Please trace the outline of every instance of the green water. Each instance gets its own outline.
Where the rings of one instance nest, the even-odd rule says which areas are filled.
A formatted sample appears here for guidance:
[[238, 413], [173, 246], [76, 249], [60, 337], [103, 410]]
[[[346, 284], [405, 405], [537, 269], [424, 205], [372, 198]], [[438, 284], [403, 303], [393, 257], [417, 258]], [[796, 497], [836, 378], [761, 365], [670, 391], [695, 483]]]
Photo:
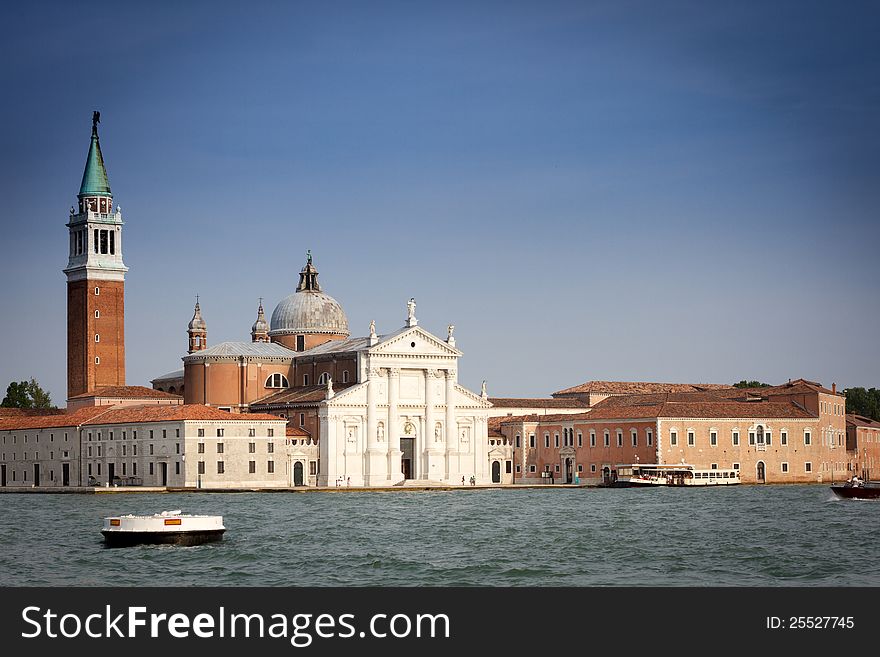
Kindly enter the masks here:
[[[122, 585], [439, 586], [614, 586], [621, 585], [744, 586], [880, 586], [880, 562], [873, 555], [880, 542], [880, 502], [835, 500], [827, 486], [743, 486], [706, 489], [575, 489], [408, 491], [401, 492], [50, 495], [0, 494], [0, 586]], [[175, 508], [189, 513], [222, 514], [228, 530], [222, 543], [194, 547], [145, 546], [123, 549], [104, 549], [99, 529], [103, 516], [127, 513], [149, 513]]]

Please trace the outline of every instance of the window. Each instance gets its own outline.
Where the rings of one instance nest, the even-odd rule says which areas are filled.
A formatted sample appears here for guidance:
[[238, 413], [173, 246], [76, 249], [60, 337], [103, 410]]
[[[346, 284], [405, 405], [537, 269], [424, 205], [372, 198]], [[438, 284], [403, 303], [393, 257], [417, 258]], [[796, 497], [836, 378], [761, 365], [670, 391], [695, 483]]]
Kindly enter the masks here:
[[555, 447], [557, 448], [560, 446], [559, 435], [558, 433], [555, 433]]
[[253, 428], [249, 428], [248, 431], [248, 436], [251, 437], [255, 437], [255, 429]]
[[804, 445], [807, 446], [811, 445], [811, 433], [809, 430], [805, 430], [804, 435]]
[[781, 472], [784, 473], [788, 473], [789, 471], [789, 465], [786, 461], [781, 464]]
[[267, 436], [269, 437], [273, 437], [274, 435], [274, 429], [272, 428], [268, 428], [267, 431]]
[[549, 433], [545, 433], [545, 437], [544, 435], [545, 441], [545, 448], [549, 448], [550, 444], [550, 438]]
[[267, 462], [267, 473], [270, 474], [274, 474], [274, 461], [270, 460], [268, 461]]
[[329, 378], [329, 374], [326, 372], [324, 372], [319, 375], [318, 382], [318, 384], [323, 385], [327, 383]]
[[201, 454], [205, 453], [205, 445], [203, 442], [199, 442], [198, 445], [197, 449], [197, 453]]
[[653, 440], [652, 430], [647, 430], [646, 435], [646, 443], [648, 447], [652, 446]]
[[529, 447], [531, 448], [535, 448], [536, 446], [536, 438], [534, 434], [530, 434], [529, 441]]
[[296, 351], [304, 351], [304, 337], [303, 335], [300, 335], [296, 336]]
[[812, 472], [812, 466], [811, 462], [806, 462], [805, 465], [805, 472], [808, 473]]
[[126, 446], [124, 443], [122, 446], [122, 455], [125, 456], [126, 456]]
[[95, 286], [94, 291], [95, 296], [98, 296], [100, 293], [100, 288]]
[[317, 474], [317, 462], [315, 461], [310, 461], [309, 464], [309, 473], [312, 477], [313, 476]]
[[176, 454], [180, 454], [180, 443], [176, 443]]
[[577, 469], [578, 472], [583, 472], [583, 466], [582, 464], [578, 464]]
[[676, 446], [677, 444], [677, 432], [675, 431], [671, 431], [670, 434], [670, 445], [672, 446]]
[[252, 460], [250, 461], [249, 462], [249, 472], [250, 474], [254, 474], [256, 470], [256, 462]]
[[162, 429], [162, 439], [167, 438], [167, 431], [166, 429]]
[[345, 369], [342, 374], [342, 382], [344, 383], [348, 383], [349, 381], [349, 372]]
[[622, 431], [618, 429], [616, 433], [617, 447], [622, 447], [623, 442]]
[[515, 469], [517, 474], [521, 473], [521, 466], [518, 464], [517, 464]]
[[217, 454], [224, 453], [224, 443], [220, 442], [218, 442], [216, 446], [216, 450]]
[[595, 447], [596, 445], [596, 436], [595, 432], [591, 430], [590, 433], [590, 447]]
[[303, 377], [303, 385], [305, 386], [309, 385], [309, 378], [308, 374], [304, 374]]
[[255, 453], [256, 449], [255, 450], [256, 446], [255, 442], [250, 442], [248, 446], [248, 452], [251, 453]]
[[94, 315], [96, 319], [100, 318], [100, 311], [96, 309]]
[[555, 472], [560, 472], [560, 466], [561, 465], [557, 464], [555, 466]]
[[216, 436], [219, 437], [223, 437], [224, 435], [224, 429], [222, 428], [218, 428], [216, 431]]
[[732, 445], [735, 446], [739, 446], [740, 442], [739, 441], [739, 432], [735, 430], [732, 433]]
[[610, 444], [610, 434], [608, 430], [604, 430], [604, 446], [609, 448]]
[[96, 343], [100, 342], [100, 338], [99, 334], [95, 334], [95, 336], [94, 340]]
[[581, 432], [578, 432], [577, 437], [577, 441], [578, 447], [583, 447], [583, 436]]
[[98, 365], [100, 364], [100, 357], [96, 356], [95, 359], [95, 364]]
[[638, 446], [637, 430], [632, 430], [631, 433], [631, 438], [633, 448]]
[[529, 472], [531, 473], [535, 473], [536, 471], [536, 466], [534, 465], [530, 465], [529, 468]]
[[299, 426], [304, 428], [305, 424], [305, 415], [304, 413], [300, 413], [299, 420]]
[[224, 474], [225, 470], [225, 465], [223, 461], [218, 461], [217, 464], [217, 474]]
[[198, 429], [197, 430], [197, 437], [203, 437], [205, 436], [205, 432], [204, 428], [200, 428]]
[[749, 445], [755, 445], [756, 443], [756, 437], [755, 432], [750, 431], [749, 434]]
[[178, 475], [180, 474], [180, 462], [178, 461], [176, 462], [175, 463], [175, 474]]
[[740, 464], [738, 463], [734, 463], [733, 462], [732, 467], [735, 470], [739, 470], [740, 468]]
[[152, 440], [154, 436], [154, 434], [153, 430], [149, 430], [149, 438]]
[[200, 460], [197, 465], [197, 474], [201, 475], [205, 474], [205, 462]]
[[270, 453], [274, 453], [274, 444], [273, 442], [269, 442], [267, 445], [267, 452]]
[[694, 446], [695, 444], [695, 435], [693, 431], [688, 431], [687, 434], [687, 440], [688, 446]]
[[149, 444], [149, 455], [153, 455], [154, 453], [154, 446], [153, 444]]
[[710, 446], [717, 446], [717, 431], [710, 431]]
[[137, 476], [137, 464], [138, 463], [134, 462], [132, 464], [132, 474], [133, 476]]
[[771, 445], [772, 439], [772, 432], [767, 430], [764, 434], [765, 444], [767, 445]]
[[175, 429], [175, 437], [179, 438], [180, 436], [180, 429], [178, 428], [179, 429]]
[[279, 373], [274, 373], [269, 376], [266, 381], [265, 387], [270, 388], [285, 388], [289, 387], [289, 383], [286, 377]]
[[154, 464], [155, 463], [151, 462], [149, 464], [149, 475], [154, 475]]

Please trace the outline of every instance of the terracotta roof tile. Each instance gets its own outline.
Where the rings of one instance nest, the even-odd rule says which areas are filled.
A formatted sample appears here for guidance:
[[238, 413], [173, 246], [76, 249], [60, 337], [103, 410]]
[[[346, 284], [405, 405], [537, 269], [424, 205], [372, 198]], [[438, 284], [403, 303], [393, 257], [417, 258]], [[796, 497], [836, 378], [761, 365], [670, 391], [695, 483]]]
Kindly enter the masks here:
[[96, 416], [106, 412], [113, 407], [103, 406], [87, 406], [70, 413], [35, 416], [22, 416], [0, 417], [0, 430], [16, 430], [67, 427], [76, 427]]
[[[251, 406], [259, 406], [281, 404], [298, 404], [302, 403], [313, 404], [323, 401], [326, 397], [326, 390], [327, 388], [325, 384], [317, 384], [308, 386], [292, 387], [287, 389], [272, 393], [267, 396], [250, 403]], [[334, 381], [333, 387], [336, 392], [343, 390], [355, 384], [355, 383], [336, 384]]]
[[88, 425], [109, 424], [140, 423], [193, 420], [216, 421], [238, 421], [242, 422], [272, 420], [284, 422], [284, 419], [277, 416], [265, 414], [237, 414], [198, 404], [188, 405], [161, 405], [98, 407], [106, 412], [83, 423]]
[[846, 423], [848, 426], [876, 428], [880, 429], [880, 422], [871, 418], [851, 413], [847, 413], [846, 416]]
[[577, 399], [539, 398], [490, 398], [487, 400], [496, 407], [521, 408], [588, 408], [589, 406], [587, 402]]
[[131, 399], [182, 399], [179, 395], [167, 393], [142, 386], [117, 386], [113, 387], [104, 387], [76, 395], [69, 399], [80, 399], [97, 397], [106, 398]]
[[312, 435], [305, 429], [301, 427], [293, 427], [288, 425], [286, 428], [286, 436], [297, 436], [308, 437]]
[[717, 390], [728, 389], [733, 386], [725, 384], [692, 384], [670, 383], [639, 382], [603, 381], [589, 381], [582, 384], [555, 392], [553, 396], [583, 393], [610, 394], [614, 395], [623, 394], [637, 394], [675, 392], [693, 392], [707, 390]]

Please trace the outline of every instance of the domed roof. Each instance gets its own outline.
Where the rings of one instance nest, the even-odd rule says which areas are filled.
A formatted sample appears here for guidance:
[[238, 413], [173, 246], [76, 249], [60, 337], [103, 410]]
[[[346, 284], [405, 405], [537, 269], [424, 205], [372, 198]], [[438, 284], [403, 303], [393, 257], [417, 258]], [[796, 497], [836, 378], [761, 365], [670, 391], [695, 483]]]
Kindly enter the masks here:
[[300, 282], [295, 293], [282, 299], [273, 311], [270, 322], [270, 336], [297, 334], [335, 334], [350, 335], [347, 318], [340, 304], [333, 298], [322, 292], [317, 280], [318, 271], [313, 267], [310, 254], [306, 265], [300, 273]]
[[197, 301], [195, 306], [194, 315], [192, 319], [188, 325], [188, 330], [199, 330], [203, 331], [206, 330], [206, 323], [202, 317], [199, 302]]

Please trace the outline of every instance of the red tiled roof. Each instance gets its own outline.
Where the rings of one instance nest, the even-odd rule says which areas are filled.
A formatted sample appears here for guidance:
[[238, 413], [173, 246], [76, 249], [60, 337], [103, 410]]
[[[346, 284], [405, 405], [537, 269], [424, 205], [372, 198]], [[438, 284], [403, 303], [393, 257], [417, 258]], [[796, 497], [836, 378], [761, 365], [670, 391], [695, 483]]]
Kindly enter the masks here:
[[[269, 394], [269, 395], [251, 403], [251, 406], [257, 406], [281, 404], [314, 404], [325, 400], [327, 388], [326, 384], [316, 384], [316, 385], [293, 387]], [[333, 385], [334, 389], [337, 393], [355, 384], [353, 383], [338, 384], [334, 382]]]
[[80, 399], [97, 397], [104, 398], [133, 399], [180, 399], [180, 396], [149, 388], [142, 386], [117, 386], [113, 387], [104, 387], [76, 395], [69, 399]]
[[575, 399], [539, 398], [489, 398], [488, 401], [496, 407], [521, 408], [588, 408], [589, 404], [581, 400]]
[[10, 408], [0, 407], [0, 418], [9, 417], [27, 417], [53, 415], [60, 415], [66, 413], [66, 410], [57, 408], [39, 409], [30, 408], [26, 409], [22, 408]]
[[92, 418], [105, 412], [114, 407], [102, 406], [82, 407], [73, 412], [68, 413], [34, 416], [22, 416], [0, 417], [0, 430], [14, 430], [71, 427], [79, 426]]
[[591, 393], [617, 395], [624, 394], [637, 394], [675, 392], [693, 392], [707, 390], [717, 390], [728, 389], [733, 386], [725, 384], [692, 384], [670, 383], [639, 382], [601, 381], [589, 381], [582, 384], [555, 392], [553, 396], [582, 393]]
[[311, 435], [308, 431], [301, 427], [293, 427], [288, 425], [286, 428], [286, 436], [299, 436], [308, 437]]
[[861, 427], [880, 428], [880, 422], [871, 418], [851, 413], [847, 413], [846, 416], [846, 424], [850, 426]]
[[84, 423], [89, 425], [104, 424], [141, 423], [169, 421], [201, 420], [208, 421], [257, 421], [272, 420], [285, 422], [283, 418], [267, 414], [236, 414], [199, 404], [187, 405], [161, 405], [98, 407], [105, 409], [105, 414], [96, 417]]

